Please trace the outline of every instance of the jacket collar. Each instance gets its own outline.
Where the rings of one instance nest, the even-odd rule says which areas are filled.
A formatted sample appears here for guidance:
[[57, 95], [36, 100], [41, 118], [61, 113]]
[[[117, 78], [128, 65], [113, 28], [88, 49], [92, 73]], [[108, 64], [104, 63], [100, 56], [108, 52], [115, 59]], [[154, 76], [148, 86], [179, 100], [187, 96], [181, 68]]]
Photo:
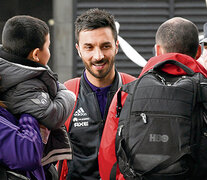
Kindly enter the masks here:
[[[185, 65], [191, 69], [195, 72], [198, 72], [202, 74], [206, 77], [207, 77], [207, 70], [197, 61], [191, 57], [190, 56], [179, 53], [169, 53], [162, 55], [153, 57], [151, 58], [143, 69], [140, 75], [138, 76], [140, 77], [146, 72], [153, 68], [155, 65], [166, 60], [175, 60], [180, 62], [181, 63]], [[170, 64], [168, 65], [163, 67], [162, 70], [163, 71], [169, 74], [176, 75], [186, 75], [186, 72], [180, 68], [175, 65]]]

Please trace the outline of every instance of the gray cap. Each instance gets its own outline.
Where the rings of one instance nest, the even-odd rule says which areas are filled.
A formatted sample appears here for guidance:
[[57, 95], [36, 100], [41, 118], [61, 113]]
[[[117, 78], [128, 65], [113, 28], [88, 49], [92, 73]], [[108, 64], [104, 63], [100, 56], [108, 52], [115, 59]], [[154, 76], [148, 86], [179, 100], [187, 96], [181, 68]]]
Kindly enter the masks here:
[[203, 25], [204, 37], [200, 42], [201, 43], [207, 43], [207, 23], [206, 23]]

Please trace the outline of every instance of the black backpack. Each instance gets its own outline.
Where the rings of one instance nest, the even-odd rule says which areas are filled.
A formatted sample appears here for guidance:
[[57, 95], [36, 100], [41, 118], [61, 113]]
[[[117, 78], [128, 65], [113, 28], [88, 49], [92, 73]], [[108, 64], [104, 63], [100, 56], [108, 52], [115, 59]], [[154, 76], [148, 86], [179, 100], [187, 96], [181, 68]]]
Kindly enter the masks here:
[[[119, 121], [116, 138], [115, 146], [117, 161], [114, 165], [111, 171], [110, 179], [115, 179], [116, 169], [117, 163], [121, 172], [126, 180], [175, 180], [203, 180], [207, 179], [207, 131], [205, 115], [203, 111], [204, 108], [201, 102], [201, 86], [200, 79], [204, 77], [199, 73], [194, 73], [191, 69], [175, 60], [168, 60], [158, 64], [151, 70], [146, 73], [140, 78], [122, 87], [117, 96], [117, 116], [119, 116]], [[161, 67], [166, 64], [173, 64], [183, 69], [188, 74], [184, 76], [176, 76], [167, 74], [161, 71]], [[122, 109], [121, 105], [121, 91], [125, 91], [129, 94]]]

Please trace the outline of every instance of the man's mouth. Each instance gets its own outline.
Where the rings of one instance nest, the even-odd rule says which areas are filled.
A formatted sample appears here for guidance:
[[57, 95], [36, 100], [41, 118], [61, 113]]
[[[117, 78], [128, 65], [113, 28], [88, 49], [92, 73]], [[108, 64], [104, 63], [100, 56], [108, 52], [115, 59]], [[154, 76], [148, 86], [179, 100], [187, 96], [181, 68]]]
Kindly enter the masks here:
[[93, 64], [93, 65], [96, 69], [100, 70], [104, 68], [106, 63], [101, 63], [103, 64]]

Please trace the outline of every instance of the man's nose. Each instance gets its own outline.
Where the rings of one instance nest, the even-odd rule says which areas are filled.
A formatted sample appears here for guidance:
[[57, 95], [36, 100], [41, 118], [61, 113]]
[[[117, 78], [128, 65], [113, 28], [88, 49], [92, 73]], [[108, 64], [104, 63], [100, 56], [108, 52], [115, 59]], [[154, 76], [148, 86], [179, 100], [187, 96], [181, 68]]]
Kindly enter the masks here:
[[102, 60], [104, 57], [104, 55], [101, 49], [100, 48], [96, 48], [95, 50], [94, 48], [94, 59], [97, 60]]

